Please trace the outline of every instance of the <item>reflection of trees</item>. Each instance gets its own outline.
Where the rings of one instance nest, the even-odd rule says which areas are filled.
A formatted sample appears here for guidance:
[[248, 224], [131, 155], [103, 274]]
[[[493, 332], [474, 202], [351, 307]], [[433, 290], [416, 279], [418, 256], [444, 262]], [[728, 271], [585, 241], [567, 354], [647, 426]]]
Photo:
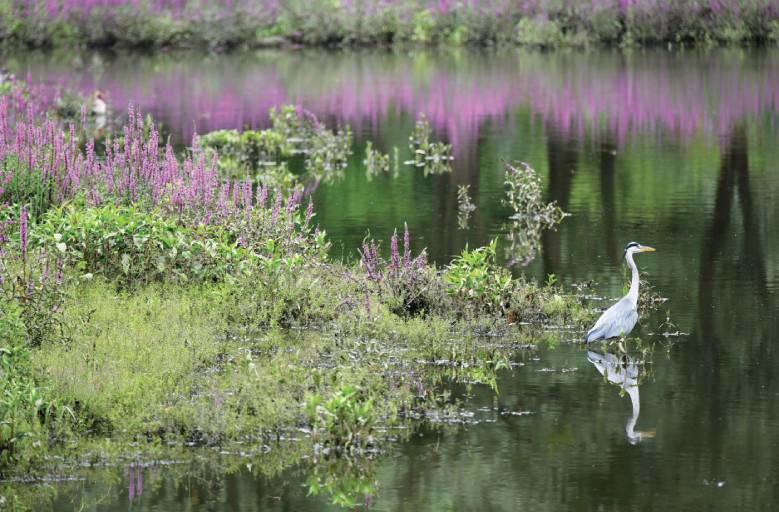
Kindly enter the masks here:
[[620, 254], [616, 234], [616, 210], [614, 184], [615, 179], [616, 145], [612, 134], [606, 133], [603, 137], [600, 147], [600, 167], [601, 177], [600, 181], [603, 224], [606, 244], [606, 252], [612, 264], [618, 264], [620, 260]]
[[[568, 211], [574, 175], [578, 164], [579, 150], [576, 140], [572, 137], [563, 135], [552, 123], [548, 123], [546, 129], [549, 172], [548, 197], [547, 201], [556, 201], [563, 211]], [[542, 235], [542, 255], [544, 276], [559, 272], [561, 255], [561, 233], [557, 230], [545, 230]]]
[[[724, 437], [723, 410], [726, 406], [727, 395], [723, 397], [722, 352], [731, 346], [752, 352], [749, 346], [753, 341], [732, 328], [727, 330], [728, 338], [723, 337], [723, 331], [717, 328], [716, 321], [723, 318], [723, 310], [727, 309], [724, 295], [715, 303], [715, 275], [718, 264], [722, 264], [724, 251], [727, 241], [733, 237], [731, 222], [733, 211], [734, 195], [737, 195], [743, 226], [743, 251], [738, 281], [748, 281], [750, 293], [756, 300], [755, 304], [746, 303], [735, 311], [739, 312], [741, 318], [734, 318], [731, 313], [726, 313], [728, 324], [743, 329], [746, 325], [751, 327], [748, 335], [758, 340], [760, 356], [767, 357], [765, 344], [766, 338], [760, 332], [761, 313], [766, 307], [767, 289], [765, 260], [758, 221], [750, 185], [747, 137], [746, 127], [741, 124], [734, 127], [727, 137], [722, 153], [713, 211], [709, 227], [702, 242], [698, 280], [699, 303], [698, 308], [698, 322], [699, 336], [695, 337], [702, 345], [700, 353], [706, 370], [703, 374], [702, 384], [709, 399], [698, 401], [705, 410], [696, 411], [696, 422], [701, 425], [701, 418], [705, 418], [701, 431], [712, 451], [710, 455], [712, 476], [720, 474], [722, 457], [721, 453]], [[756, 311], [756, 315], [750, 315], [749, 310]]]
[[[429, 249], [431, 253], [442, 258], [442, 263], [448, 263], [453, 255], [458, 254], [469, 239], [483, 240], [483, 227], [480, 222], [481, 213], [479, 207], [474, 211], [469, 221], [469, 229], [465, 231], [456, 229], [459, 210], [459, 204], [457, 198], [457, 185], [470, 185], [469, 193], [477, 205], [480, 192], [480, 169], [476, 145], [469, 145], [461, 151], [452, 163], [452, 172], [435, 176], [429, 176], [423, 179], [433, 180], [433, 210], [430, 214], [439, 218], [434, 218], [431, 224], [437, 228], [430, 230], [429, 239]], [[420, 169], [413, 169], [421, 173]]]
[[[767, 294], [765, 262], [757, 216], [754, 206], [749, 179], [749, 168], [746, 129], [743, 124], [735, 127], [727, 138], [727, 145], [723, 150], [713, 212], [710, 226], [703, 240], [699, 278], [699, 303], [700, 325], [704, 341], [713, 335], [713, 290], [715, 269], [729, 233], [734, 193], [737, 194], [741, 211], [744, 235], [743, 257], [744, 261], [742, 278], [755, 284], [760, 306], [764, 307]], [[707, 341], [707, 345], [716, 345]]]

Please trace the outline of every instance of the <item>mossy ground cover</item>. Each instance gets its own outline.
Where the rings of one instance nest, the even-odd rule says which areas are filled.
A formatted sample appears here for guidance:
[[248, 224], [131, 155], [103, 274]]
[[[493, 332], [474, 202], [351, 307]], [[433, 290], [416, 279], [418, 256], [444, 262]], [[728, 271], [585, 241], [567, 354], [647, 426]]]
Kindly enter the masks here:
[[[306, 439], [301, 453], [362, 457], [396, 436], [393, 427], [458, 420], [457, 404], [440, 384], [446, 380], [495, 385], [497, 370], [506, 369], [518, 351], [545, 338], [544, 325], [582, 325], [592, 314], [577, 298], [513, 275], [496, 263], [497, 244], [465, 251], [442, 269], [427, 263], [424, 250], [414, 249], [407, 229], [388, 240], [388, 252], [368, 237], [354, 261], [334, 261], [327, 257], [328, 237], [316, 225], [316, 211], [296, 182], [266, 181], [241, 163], [245, 154], [231, 149], [231, 170], [244, 169], [245, 176], [226, 176], [218, 152], [197, 145], [182, 156], [160, 145], [156, 130], [131, 110], [128, 124], [97, 151], [85, 125], [65, 127], [41, 109], [23, 83], [0, 98], [0, 202], [0, 282], [4, 300], [0, 318], [3, 394], [0, 408], [0, 472], [5, 478], [40, 477], [67, 472], [80, 465], [179, 457], [185, 447], [239, 447], [243, 453], [257, 453], [290, 437]], [[300, 145], [297, 151], [279, 150], [275, 159], [302, 157], [312, 173], [337, 168], [351, 142], [304, 113], [286, 108], [280, 121], [261, 140]], [[323, 473], [311, 487], [340, 495], [336, 483]], [[267, 149], [265, 142], [252, 141], [251, 151]], [[349, 479], [359, 488], [364, 478]]]

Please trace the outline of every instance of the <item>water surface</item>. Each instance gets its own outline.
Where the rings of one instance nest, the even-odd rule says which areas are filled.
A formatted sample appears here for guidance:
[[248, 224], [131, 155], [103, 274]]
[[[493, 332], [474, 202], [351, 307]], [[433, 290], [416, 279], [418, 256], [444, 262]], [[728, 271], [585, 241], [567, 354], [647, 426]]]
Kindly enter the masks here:
[[[211, 129], [266, 126], [268, 107], [285, 103], [302, 103], [332, 126], [349, 122], [355, 131], [355, 155], [342, 181], [320, 185], [315, 194], [317, 218], [336, 243], [335, 256], [351, 257], [367, 232], [383, 240], [407, 221], [417, 248], [427, 247], [432, 260], [444, 264], [467, 244], [482, 244], [503, 232], [508, 212], [502, 204], [504, 159], [528, 161], [543, 177], [546, 196], [572, 214], [557, 231], [544, 234], [541, 253], [523, 272], [542, 280], [551, 273], [566, 287], [589, 282], [589, 293], [613, 298], [622, 294], [626, 276], [621, 262], [622, 248], [630, 239], [655, 246], [658, 252], [636, 258], [651, 283], [669, 301], [634, 331], [646, 342], [658, 341], [651, 364], [641, 367], [637, 380], [640, 410], [627, 386], [607, 382], [582, 346], [571, 343], [580, 333], [563, 332], [556, 346], [517, 356], [524, 364], [499, 376], [497, 396], [488, 386], [452, 386], [473, 416], [464, 427], [422, 430], [369, 464], [379, 489], [368, 505], [374, 510], [767, 510], [779, 503], [779, 318], [777, 296], [779, 261], [779, 126], [779, 50], [748, 50], [692, 52], [455, 52], [260, 53], [225, 56], [109, 56], [15, 55], [8, 63], [13, 70], [49, 84], [108, 90], [114, 109], [131, 101], [161, 120], [178, 143]], [[252, 476], [251, 470], [173, 478], [165, 467], [125, 470], [116, 476], [57, 486], [56, 510], [68, 510], [85, 495], [91, 509], [323, 510], [333, 508], [327, 496], [306, 496], [312, 469], [304, 465], [269, 480]], [[362, 162], [365, 140], [384, 151], [403, 148], [420, 111], [431, 121], [436, 137], [451, 143], [456, 157], [451, 174], [427, 177], [413, 168], [401, 168], [399, 176], [366, 177]], [[457, 229], [457, 185], [469, 184], [476, 210], [467, 230]], [[687, 335], [667, 339], [652, 333], [679, 330]]]

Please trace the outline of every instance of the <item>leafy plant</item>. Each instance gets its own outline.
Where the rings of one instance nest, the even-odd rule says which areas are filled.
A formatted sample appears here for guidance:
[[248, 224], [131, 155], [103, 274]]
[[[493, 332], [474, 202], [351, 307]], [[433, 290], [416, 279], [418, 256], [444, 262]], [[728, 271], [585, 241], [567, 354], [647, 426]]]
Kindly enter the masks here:
[[35, 385], [30, 366], [30, 350], [27, 342], [22, 309], [16, 303], [5, 301], [0, 304], [0, 476], [4, 475], [6, 471], [23, 460], [35, 459], [35, 454], [31, 453], [24, 454], [25, 450], [34, 451], [40, 456], [45, 448], [42, 426], [54, 406], [44, 398], [40, 389]]
[[541, 234], [544, 230], [553, 228], [565, 218], [566, 214], [555, 202], [543, 203], [542, 196], [541, 181], [534, 169], [524, 162], [517, 166], [506, 163], [505, 183], [506, 187], [506, 198], [503, 202], [512, 209], [513, 213], [509, 218], [506, 237], [508, 243], [506, 247], [506, 256], [510, 266], [519, 263], [524, 266], [530, 263], [534, 258], [540, 246]]
[[241, 132], [234, 130], [222, 130], [200, 137], [198, 143], [203, 148], [214, 151], [219, 155], [219, 169], [227, 175], [241, 177], [247, 175], [253, 176], [255, 181], [270, 186], [291, 189], [297, 184], [297, 178], [288, 168], [289, 160], [298, 155], [302, 156], [308, 177], [318, 180], [328, 181], [341, 176], [351, 155], [352, 133], [348, 126], [334, 131], [328, 129], [310, 112], [299, 107], [288, 105], [270, 111], [271, 128], [259, 131], [249, 130]]
[[457, 220], [459, 229], [467, 229], [470, 216], [477, 206], [472, 201], [469, 192], [470, 185], [458, 185], [457, 193], [458, 207], [458, 215]]
[[71, 204], [46, 213], [34, 233], [35, 242], [43, 248], [56, 250], [72, 266], [82, 274], [99, 274], [111, 279], [116, 278], [127, 284], [139, 283], [171, 279], [182, 281], [222, 281], [227, 275], [236, 274], [257, 260], [253, 252], [237, 245], [225, 230], [218, 227], [201, 226], [194, 228], [182, 226], [175, 220], [139, 210], [135, 207], [108, 204], [101, 207], [85, 208]]
[[[361, 258], [360, 262], [369, 283], [373, 284], [378, 294], [384, 298], [392, 312], [403, 317], [411, 317], [425, 314], [436, 308], [436, 304], [441, 305], [439, 299], [442, 294], [437, 285], [437, 280], [426, 267], [427, 259], [426, 251], [422, 251], [415, 257], [411, 256], [410, 233], [405, 225], [403, 240], [403, 253], [400, 253], [397, 231], [393, 233], [390, 242], [390, 257], [389, 262], [380, 257], [378, 246], [374, 240], [365, 240], [360, 251]], [[366, 290], [367, 300], [370, 304], [370, 296]]]
[[504, 302], [510, 289], [512, 281], [510, 273], [495, 263], [497, 243], [497, 239], [493, 239], [489, 245], [471, 250], [466, 247], [460, 255], [456, 257], [446, 269], [444, 276], [449, 292], [464, 301], [492, 311], [501, 311], [504, 307]]
[[327, 400], [318, 395], [310, 396], [306, 403], [306, 412], [316, 435], [325, 436], [325, 441], [335, 447], [346, 450], [372, 443], [371, 435], [375, 421], [373, 400], [369, 397], [365, 396], [365, 392], [359, 388], [347, 384], [338, 389]]
[[451, 154], [452, 150], [452, 146], [441, 142], [430, 140], [432, 133], [429, 123], [424, 114], [420, 114], [415, 125], [414, 131], [409, 138], [409, 148], [412, 154], [413, 159], [406, 162], [406, 164], [412, 165], [418, 168], [422, 168], [426, 176], [430, 174], [440, 174], [451, 172], [451, 162], [454, 158]]
[[389, 172], [390, 164], [390, 157], [388, 154], [384, 154], [373, 148], [372, 142], [368, 141], [366, 145], [366, 154], [364, 162], [366, 169], [366, 175], [369, 181], [375, 176], [380, 174]]
[[[25, 341], [31, 346], [38, 346], [49, 339], [61, 339], [65, 337], [63, 326], [60, 320], [61, 306], [64, 299], [63, 283], [64, 279], [62, 255], [55, 251], [51, 253], [45, 249], [31, 247], [28, 240], [29, 234], [27, 207], [21, 206], [18, 221], [7, 220], [0, 222], [0, 293], [6, 303], [16, 305], [25, 333]], [[10, 247], [8, 229], [18, 224], [18, 246]]]
[[331, 458], [314, 465], [311, 473], [306, 482], [308, 486], [308, 494], [315, 496], [323, 493], [328, 494], [333, 505], [348, 508], [357, 507], [360, 499], [367, 501], [376, 492], [377, 484], [375, 473], [370, 461], [364, 460], [353, 461], [347, 458]]

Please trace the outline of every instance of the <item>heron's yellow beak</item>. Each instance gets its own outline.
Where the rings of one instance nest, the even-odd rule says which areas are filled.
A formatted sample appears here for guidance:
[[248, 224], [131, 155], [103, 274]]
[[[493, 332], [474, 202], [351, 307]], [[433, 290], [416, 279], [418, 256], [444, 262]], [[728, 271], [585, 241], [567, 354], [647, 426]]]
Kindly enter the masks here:
[[642, 246], [639, 252], [655, 252], [656, 250], [655, 248], [647, 246]]
[[637, 433], [639, 433], [643, 439], [651, 439], [656, 437], [656, 429], [653, 428], [645, 431], [637, 431]]

